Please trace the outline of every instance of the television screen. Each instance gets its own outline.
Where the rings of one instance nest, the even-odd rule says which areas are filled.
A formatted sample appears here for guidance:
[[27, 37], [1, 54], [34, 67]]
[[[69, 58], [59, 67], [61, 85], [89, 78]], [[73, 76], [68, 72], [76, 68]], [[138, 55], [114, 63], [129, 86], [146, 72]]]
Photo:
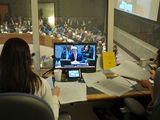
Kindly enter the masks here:
[[120, 10], [122, 10], [129, 13], [136, 15], [152, 20], [157, 21], [159, 6], [159, 0], [116, 0], [115, 4], [115, 8], [116, 8]]
[[65, 70], [68, 69], [81, 69], [82, 72], [95, 72], [96, 70], [96, 43], [81, 43], [77, 44], [71, 43], [54, 43], [54, 68], [57, 69], [61, 69]]

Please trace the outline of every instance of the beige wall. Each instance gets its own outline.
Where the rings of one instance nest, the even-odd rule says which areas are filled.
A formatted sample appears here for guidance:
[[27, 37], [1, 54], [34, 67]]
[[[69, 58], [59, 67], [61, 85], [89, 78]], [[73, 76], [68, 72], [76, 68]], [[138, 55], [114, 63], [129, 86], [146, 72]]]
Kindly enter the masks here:
[[84, 17], [92, 17], [97, 18], [98, 21], [97, 22], [98, 24], [102, 24], [104, 22], [105, 6], [105, 0], [38, 0], [41, 2], [45, 2], [43, 1], [50, 2], [55, 2], [55, 15], [58, 16], [67, 16]]
[[[105, 4], [105, 0], [40, 0], [38, 1], [43, 3], [46, 2], [54, 2], [55, 4], [55, 12], [56, 16], [72, 16], [81, 17], [85, 17], [89, 16], [90, 17], [94, 17], [98, 18], [99, 22], [102, 22], [104, 19], [104, 15], [105, 7], [104, 2]], [[11, 15], [16, 16], [31, 16], [31, 8], [30, 4], [31, 0], [0, 0], [0, 4], [9, 4], [10, 11]]]
[[[39, 6], [39, 10], [42, 10], [43, 11], [42, 15], [43, 13], [43, 17], [50, 17], [50, 16], [54, 17], [55, 16], [54, 13], [55, 13], [54, 8], [54, 3], [40, 3]], [[45, 13], [45, 14], [44, 15], [44, 13]]]
[[28, 5], [30, 0], [0, 0], [0, 4], [8, 4], [9, 5], [9, 9], [10, 15], [15, 16], [27, 16], [31, 14], [32, 13], [28, 13], [31, 11], [28, 11], [29, 7]]
[[57, 12], [58, 16], [103, 16], [104, 14], [104, 0], [58, 0], [56, 6], [58, 11]]

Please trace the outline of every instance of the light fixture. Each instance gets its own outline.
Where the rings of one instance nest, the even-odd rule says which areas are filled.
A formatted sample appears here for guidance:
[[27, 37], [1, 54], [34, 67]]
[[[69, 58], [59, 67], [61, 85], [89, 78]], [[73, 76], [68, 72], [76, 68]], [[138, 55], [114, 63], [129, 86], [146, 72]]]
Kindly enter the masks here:
[[51, 24], [55, 24], [55, 17], [48, 17], [48, 22]]

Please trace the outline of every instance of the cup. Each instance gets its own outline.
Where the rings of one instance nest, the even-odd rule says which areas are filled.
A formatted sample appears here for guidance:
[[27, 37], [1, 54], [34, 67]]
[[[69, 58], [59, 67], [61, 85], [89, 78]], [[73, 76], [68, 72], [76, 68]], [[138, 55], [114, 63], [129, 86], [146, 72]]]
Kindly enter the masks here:
[[55, 81], [61, 81], [62, 71], [61, 69], [55, 69], [54, 71], [54, 75]]

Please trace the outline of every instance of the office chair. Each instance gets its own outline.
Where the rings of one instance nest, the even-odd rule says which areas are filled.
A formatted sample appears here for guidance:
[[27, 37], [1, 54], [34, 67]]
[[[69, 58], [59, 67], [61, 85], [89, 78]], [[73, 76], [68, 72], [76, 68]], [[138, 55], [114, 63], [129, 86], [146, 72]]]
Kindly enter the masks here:
[[156, 120], [160, 119], [160, 105], [159, 105], [155, 108], [153, 109], [152, 114], [148, 114], [146, 110], [136, 99], [132, 98], [126, 98], [125, 97], [124, 102], [126, 106], [127, 114], [125, 114], [125, 118], [123, 119], [127, 120], [131, 120], [133, 119], [140, 120]]
[[124, 102], [126, 106], [125, 107], [125, 111], [126, 111], [124, 115], [124, 120], [131, 120], [136, 118], [137, 119], [145, 119], [145, 117], [147, 113], [145, 109], [136, 99], [132, 98], [124, 98]]
[[[42, 99], [36, 96], [30, 94], [22, 93], [0, 93], [0, 119], [5, 120], [54, 120], [54, 115], [50, 106]], [[66, 113], [62, 113], [62, 117], [60, 114], [60, 120], [71, 120], [71, 117]]]
[[160, 103], [152, 112], [151, 120], [159, 120], [160, 118]]

